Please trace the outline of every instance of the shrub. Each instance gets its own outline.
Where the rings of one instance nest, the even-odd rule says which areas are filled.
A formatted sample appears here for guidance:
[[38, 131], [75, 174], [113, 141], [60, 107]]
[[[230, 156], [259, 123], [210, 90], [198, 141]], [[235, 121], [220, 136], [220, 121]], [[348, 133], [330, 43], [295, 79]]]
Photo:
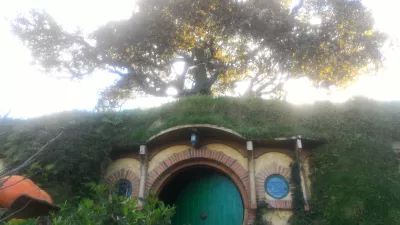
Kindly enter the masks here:
[[98, 185], [92, 185], [92, 198], [83, 198], [77, 206], [65, 204], [62, 208], [60, 213], [52, 216], [53, 225], [74, 225], [78, 224], [93, 225], [166, 225], [171, 224], [171, 219], [175, 212], [175, 208], [173, 207], [167, 206], [152, 195], [149, 195], [144, 201], [143, 207], [138, 208], [138, 201], [134, 198], [127, 198], [116, 194], [106, 186]]

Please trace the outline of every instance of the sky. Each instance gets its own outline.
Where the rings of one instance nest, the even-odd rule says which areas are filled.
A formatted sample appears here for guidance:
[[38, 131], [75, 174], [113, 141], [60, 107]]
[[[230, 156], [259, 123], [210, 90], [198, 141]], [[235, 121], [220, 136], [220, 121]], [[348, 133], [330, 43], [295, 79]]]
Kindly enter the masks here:
[[[29, 51], [10, 31], [9, 21], [19, 14], [27, 11], [32, 8], [46, 9], [64, 28], [71, 30], [78, 27], [89, 33], [108, 21], [126, 19], [130, 17], [134, 4], [134, 0], [115, 0], [111, 1], [87, 0], [14, 0], [3, 3], [0, 9], [0, 64], [1, 68], [0, 77], [0, 113], [11, 111], [11, 116], [26, 118], [35, 117], [61, 111], [77, 109], [84, 110], [92, 110], [97, 102], [99, 92], [105, 87], [113, 83], [118, 77], [105, 73], [97, 73], [93, 76], [80, 80], [58, 79], [42, 72], [37, 66], [32, 65], [32, 59]], [[385, 50], [385, 68], [378, 74], [361, 76], [358, 82], [343, 90], [325, 90], [313, 88], [310, 82], [304, 78], [288, 82], [285, 86], [287, 93], [287, 101], [297, 104], [311, 103], [321, 100], [329, 100], [335, 102], [342, 102], [354, 96], [361, 95], [374, 99], [384, 101], [400, 100], [400, 91], [398, 87], [400, 83], [400, 50], [396, 48]], [[393, 4], [393, 0], [364, 0], [365, 4], [372, 9], [375, 19], [377, 28], [389, 34], [391, 38], [400, 38], [400, 28], [395, 21], [400, 21], [400, 16]], [[140, 98], [126, 102], [123, 109], [135, 108], [139, 107], [143, 108], [161, 105], [163, 102], [173, 101], [172, 98]]]

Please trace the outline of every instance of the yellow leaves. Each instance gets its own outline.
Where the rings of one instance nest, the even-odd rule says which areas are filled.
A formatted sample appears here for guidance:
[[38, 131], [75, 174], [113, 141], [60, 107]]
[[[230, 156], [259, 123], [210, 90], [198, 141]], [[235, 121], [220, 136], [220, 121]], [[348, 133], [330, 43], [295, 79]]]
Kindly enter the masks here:
[[215, 58], [218, 59], [219, 59], [223, 61], [224, 57], [222, 51], [220, 50], [218, 50], [215, 55]]
[[132, 56], [136, 55], [133, 53], [135, 53], [134, 48], [135, 47], [130, 46], [132, 47], [127, 47], [125, 50], [126, 53], [131, 55]]
[[215, 54], [215, 58], [224, 62], [231, 62], [233, 60], [232, 57], [222, 50], [220, 49], [219, 48]]
[[327, 61], [319, 66], [320, 67], [316, 70], [317, 74], [316, 81], [321, 80], [325, 80], [330, 82], [338, 86], [345, 86], [350, 83], [355, 79], [357, 78], [363, 68], [358, 65], [354, 65], [353, 63], [347, 61], [343, 61], [337, 62], [337, 58], [336, 60], [335, 57], [333, 57]]
[[177, 41], [174, 43], [175, 45], [179, 49], [193, 49], [196, 45], [197, 38], [195, 34], [195, 28], [187, 24], [184, 24], [181, 29], [179, 33], [181, 34], [181, 41]]
[[218, 5], [214, 2], [213, 2], [210, 7], [211, 11], [212, 9], [213, 11], [217, 9], [216, 5], [217, 6]]
[[201, 26], [195, 26], [187, 24], [183, 24], [180, 28], [177, 34], [181, 34], [181, 40], [176, 42], [175, 45], [176, 46], [180, 49], [190, 49], [194, 48], [197, 44], [201, 44], [204, 40], [208, 38], [208, 36], [212, 34], [212, 31], [206, 27], [199, 25]]
[[280, 3], [283, 8], [290, 9], [290, 8], [292, 5], [292, 0], [280, 0]]
[[247, 76], [249, 74], [246, 71], [235, 68], [230, 68], [226, 70], [225, 73], [220, 76], [219, 81], [223, 83], [230, 84], [235, 81], [240, 80]]
[[235, 68], [231, 68], [227, 70], [224, 77], [226, 82], [229, 83], [230, 83], [235, 80], [235, 76], [236, 74], [237, 76], [238, 72]]
[[331, 65], [329, 65], [323, 69], [322, 72], [325, 74], [332, 74], [333, 70], [333, 66]]
[[325, 51], [328, 51], [329, 49], [329, 47], [330, 43], [326, 42], [324, 42], [320, 44], [320, 48]]
[[337, 41], [340, 48], [343, 48], [345, 43], [346, 42], [341, 39], [337, 39], [339, 40]]
[[372, 29], [370, 30], [364, 31], [363, 35], [368, 36], [372, 36], [374, 32]]

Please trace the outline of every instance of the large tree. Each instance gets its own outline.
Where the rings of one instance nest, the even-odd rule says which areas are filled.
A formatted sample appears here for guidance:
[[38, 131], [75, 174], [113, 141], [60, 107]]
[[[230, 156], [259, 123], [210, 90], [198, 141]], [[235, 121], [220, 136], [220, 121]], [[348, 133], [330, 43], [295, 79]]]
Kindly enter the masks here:
[[34, 10], [27, 16], [21, 16], [13, 22], [13, 30], [31, 50], [35, 61], [48, 71], [66, 71], [74, 78], [80, 78], [100, 70], [104, 70], [119, 75], [120, 79], [113, 85], [103, 91], [100, 104], [105, 107], [115, 107], [124, 100], [139, 94], [145, 94], [155, 96], [166, 96], [168, 88], [175, 89], [178, 97], [200, 94], [207, 95], [224, 94], [234, 89], [236, 83], [240, 81], [249, 81], [245, 94], [279, 96], [283, 82], [290, 78], [306, 76], [317, 85], [322, 86], [336, 85], [345, 87], [360, 75], [380, 66], [382, 56], [380, 49], [386, 37], [375, 29], [371, 13], [360, 1], [342, 0], [300, 0], [296, 7], [291, 7], [291, 0], [145, 0], [137, 2], [137, 6], [129, 20], [110, 22], [86, 37], [82, 32], [66, 32], [46, 11]]

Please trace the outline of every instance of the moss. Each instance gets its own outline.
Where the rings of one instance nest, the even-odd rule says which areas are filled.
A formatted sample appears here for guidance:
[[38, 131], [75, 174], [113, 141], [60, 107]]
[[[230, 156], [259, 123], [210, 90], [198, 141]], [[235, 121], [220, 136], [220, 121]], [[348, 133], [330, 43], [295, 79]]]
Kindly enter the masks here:
[[40, 157], [43, 168], [48, 164], [56, 165], [49, 176], [40, 176], [46, 173], [39, 170], [32, 176], [42, 183], [45, 189], [51, 187], [52, 191], [57, 190], [56, 185], [68, 186], [68, 191], [61, 191], [59, 198], [82, 193], [82, 182], [99, 181], [101, 162], [106, 160], [112, 145], [144, 142], [151, 136], [167, 128], [178, 125], [207, 123], [229, 128], [249, 138], [269, 138], [301, 134], [318, 138], [326, 138], [329, 142], [313, 152], [313, 198], [310, 202], [312, 211], [311, 216], [316, 224], [400, 224], [400, 182], [397, 159], [391, 148], [391, 142], [400, 140], [400, 102], [377, 102], [364, 99], [353, 100], [342, 104], [335, 104], [323, 102], [312, 105], [294, 106], [287, 103], [250, 98], [246, 99], [197, 97], [183, 99], [160, 107], [147, 110], [128, 110], [120, 112], [97, 113], [87, 112], [67, 112], [26, 120], [9, 120], [0, 129], [8, 133], [0, 138], [0, 146], [4, 146], [2, 150], [7, 152], [13, 165], [22, 161], [62, 130], [66, 133]]
[[291, 164], [291, 182], [294, 187], [292, 193], [292, 201], [293, 215], [290, 220], [290, 224], [293, 225], [311, 225], [314, 223], [313, 222], [309, 214], [305, 211], [305, 207], [306, 203], [303, 196], [303, 192], [301, 186], [300, 164], [301, 163], [297, 160]]

